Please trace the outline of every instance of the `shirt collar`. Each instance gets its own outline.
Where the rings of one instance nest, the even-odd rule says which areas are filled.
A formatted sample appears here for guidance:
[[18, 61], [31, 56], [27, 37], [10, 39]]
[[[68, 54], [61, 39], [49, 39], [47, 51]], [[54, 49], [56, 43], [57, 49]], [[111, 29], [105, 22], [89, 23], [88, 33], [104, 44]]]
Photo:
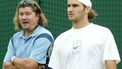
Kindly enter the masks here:
[[[35, 30], [33, 31], [32, 35], [28, 36], [30, 37], [28, 38], [36, 36], [38, 34], [42, 34], [39, 32], [41, 32], [43, 27], [41, 26], [37, 26]], [[24, 30], [20, 31], [20, 36], [18, 37], [22, 38], [26, 38], [24, 36], [24, 31], [22, 31]]]

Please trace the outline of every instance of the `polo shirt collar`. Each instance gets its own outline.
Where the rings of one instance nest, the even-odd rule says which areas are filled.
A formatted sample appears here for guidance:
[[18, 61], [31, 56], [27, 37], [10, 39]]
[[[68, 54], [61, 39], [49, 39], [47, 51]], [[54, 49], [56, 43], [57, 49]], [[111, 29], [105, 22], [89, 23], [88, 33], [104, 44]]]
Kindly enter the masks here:
[[[33, 31], [32, 35], [31, 35], [27, 38], [33, 37], [39, 34], [42, 34], [39, 32], [41, 32], [43, 27], [39, 25], [38, 25], [34, 31]], [[18, 37], [23, 38], [25, 39], [24, 32], [25, 31], [20, 31], [20, 36]]]

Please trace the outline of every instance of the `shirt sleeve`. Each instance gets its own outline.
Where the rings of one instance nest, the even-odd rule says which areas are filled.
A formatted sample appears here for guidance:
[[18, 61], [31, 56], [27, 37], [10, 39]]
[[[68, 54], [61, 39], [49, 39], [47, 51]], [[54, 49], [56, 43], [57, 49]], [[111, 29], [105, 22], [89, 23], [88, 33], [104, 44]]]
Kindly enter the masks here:
[[116, 60], [116, 63], [119, 63], [120, 62], [120, 58], [119, 54], [116, 43], [114, 37], [111, 32], [112, 31], [108, 30], [106, 39], [104, 43], [105, 45], [103, 57], [103, 61], [105, 64], [105, 60]]
[[13, 43], [13, 38], [11, 38], [9, 42], [6, 54], [3, 62], [11, 62], [11, 58], [15, 55], [15, 51]]
[[51, 44], [51, 43], [48, 39], [44, 38], [40, 38], [38, 39], [34, 42], [34, 46], [31, 53], [29, 58], [30, 58], [41, 64], [45, 64], [46, 62], [47, 54], [46, 56], [48, 48]]

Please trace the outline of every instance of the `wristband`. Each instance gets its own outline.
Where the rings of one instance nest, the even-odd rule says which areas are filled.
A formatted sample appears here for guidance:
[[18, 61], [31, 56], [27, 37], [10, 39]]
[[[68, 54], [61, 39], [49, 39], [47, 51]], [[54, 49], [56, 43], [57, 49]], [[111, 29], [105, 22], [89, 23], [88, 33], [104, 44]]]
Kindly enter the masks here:
[[11, 59], [12, 63], [15, 57], [14, 55]]

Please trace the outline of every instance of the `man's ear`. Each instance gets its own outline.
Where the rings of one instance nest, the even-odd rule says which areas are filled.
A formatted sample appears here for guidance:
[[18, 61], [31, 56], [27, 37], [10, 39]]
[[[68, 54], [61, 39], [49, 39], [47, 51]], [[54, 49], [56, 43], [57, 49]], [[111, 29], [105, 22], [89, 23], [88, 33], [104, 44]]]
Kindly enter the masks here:
[[39, 14], [36, 14], [36, 15], [38, 18], [39, 21]]
[[90, 12], [91, 8], [88, 6], [85, 7], [85, 12], [88, 13]]

